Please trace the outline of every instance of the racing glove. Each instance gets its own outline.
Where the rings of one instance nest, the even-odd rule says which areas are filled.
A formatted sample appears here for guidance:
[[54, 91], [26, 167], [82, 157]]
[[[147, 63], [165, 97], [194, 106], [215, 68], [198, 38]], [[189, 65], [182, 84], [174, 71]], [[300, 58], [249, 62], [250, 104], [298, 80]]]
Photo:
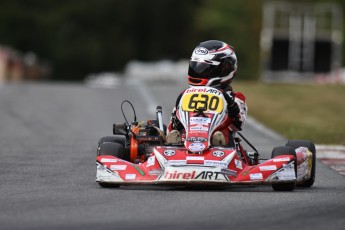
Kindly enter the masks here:
[[177, 119], [175, 108], [172, 114], [171, 121], [172, 125], [172, 129], [175, 130], [181, 131], [184, 127], [178, 118]]
[[237, 118], [237, 117], [240, 112], [239, 106], [238, 105], [235, 101], [233, 97], [231, 97], [225, 92], [223, 92], [223, 94], [228, 104], [227, 107], [228, 115], [232, 118]]
[[228, 101], [227, 111], [228, 109], [228, 115], [232, 118], [237, 118], [238, 115], [240, 111], [238, 104], [233, 100], [229, 103]]

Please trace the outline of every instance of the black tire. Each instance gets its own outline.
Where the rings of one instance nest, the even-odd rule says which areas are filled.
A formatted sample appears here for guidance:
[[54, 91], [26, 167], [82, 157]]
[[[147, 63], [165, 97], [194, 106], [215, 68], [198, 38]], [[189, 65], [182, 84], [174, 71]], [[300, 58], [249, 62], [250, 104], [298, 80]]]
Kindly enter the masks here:
[[309, 149], [312, 153], [312, 164], [311, 175], [310, 179], [307, 180], [300, 184], [297, 184], [298, 187], [310, 187], [314, 184], [315, 180], [316, 164], [316, 150], [315, 146], [312, 142], [304, 140], [289, 140], [286, 144], [286, 146], [289, 146], [295, 149], [299, 148], [300, 147], [305, 147]]
[[126, 138], [125, 136], [119, 135], [116, 135], [112, 136], [106, 136], [101, 138], [98, 143], [97, 154], [97, 156], [100, 156], [100, 151], [101, 145], [103, 145], [105, 143], [116, 143], [120, 144], [123, 148], [125, 148]]
[[101, 156], [108, 155], [115, 156], [115, 157], [123, 159], [124, 155], [124, 149], [122, 145], [118, 143], [106, 142], [102, 144], [99, 147], [98, 153], [100, 157]]
[[124, 146], [122, 147], [125, 147], [126, 137], [122, 135], [116, 135], [112, 136], [107, 136], [103, 137], [99, 140], [98, 145], [100, 145], [107, 142], [118, 143], [122, 145]]
[[[295, 150], [291, 147], [287, 146], [278, 146], [280, 147], [275, 147], [272, 152], [272, 158], [282, 155], [291, 155], [295, 157], [295, 164], [294, 172], [295, 170], [295, 175], [297, 175], [296, 156]], [[289, 182], [287, 183], [280, 183], [272, 184], [272, 186], [273, 190], [278, 191], [293, 191], [296, 185], [296, 182]]]
[[117, 188], [121, 186], [118, 184], [106, 183], [102, 182], [98, 182], [101, 187], [104, 188]]

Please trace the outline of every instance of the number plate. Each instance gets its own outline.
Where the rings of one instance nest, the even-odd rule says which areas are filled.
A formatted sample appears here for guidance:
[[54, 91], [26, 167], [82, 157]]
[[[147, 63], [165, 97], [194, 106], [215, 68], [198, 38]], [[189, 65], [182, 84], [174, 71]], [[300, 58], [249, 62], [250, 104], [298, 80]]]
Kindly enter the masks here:
[[183, 111], [193, 112], [194, 111], [202, 109], [206, 112], [222, 113], [222, 112], [224, 108], [224, 98], [221, 96], [210, 93], [202, 93], [198, 92], [200, 93], [195, 93], [185, 94], [182, 99], [181, 102], [181, 107]]

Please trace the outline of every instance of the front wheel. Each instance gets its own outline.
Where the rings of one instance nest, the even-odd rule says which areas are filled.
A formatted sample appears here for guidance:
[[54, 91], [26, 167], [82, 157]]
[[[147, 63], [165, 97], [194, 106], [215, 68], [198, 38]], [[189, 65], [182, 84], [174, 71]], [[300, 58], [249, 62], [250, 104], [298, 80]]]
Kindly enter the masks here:
[[117, 188], [121, 186], [118, 184], [106, 183], [102, 182], [98, 182], [99, 185], [103, 188]]
[[[295, 168], [294, 166], [295, 176], [296, 176], [297, 169], [296, 162], [296, 155], [295, 151], [292, 147], [286, 146], [278, 146], [280, 147], [275, 147], [272, 152], [272, 158], [283, 155], [290, 155], [294, 156], [295, 161], [294, 164]], [[278, 183], [272, 184], [272, 186], [273, 190], [278, 191], [293, 191], [296, 185], [296, 182], [289, 182], [287, 183]]]
[[[123, 159], [123, 155], [124, 149], [122, 145], [118, 143], [107, 142], [103, 142], [99, 147], [98, 154], [100, 156], [104, 156], [108, 155], [117, 157], [118, 158]], [[115, 184], [102, 182], [98, 182], [99, 185], [104, 188], [117, 188], [121, 185], [118, 184]]]
[[308, 141], [300, 140], [289, 140], [286, 144], [286, 146], [289, 146], [295, 149], [299, 148], [300, 147], [304, 147], [308, 148], [309, 151], [312, 152], [312, 160], [311, 177], [307, 180], [297, 185], [299, 187], [310, 187], [314, 184], [315, 180], [316, 161], [316, 150], [315, 146], [312, 142]]

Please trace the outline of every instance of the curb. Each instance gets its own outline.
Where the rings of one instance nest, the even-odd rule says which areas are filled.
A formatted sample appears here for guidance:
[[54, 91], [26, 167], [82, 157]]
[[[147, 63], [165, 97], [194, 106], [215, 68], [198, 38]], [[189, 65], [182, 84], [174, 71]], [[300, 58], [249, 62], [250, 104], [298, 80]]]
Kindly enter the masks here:
[[332, 169], [339, 173], [341, 175], [345, 176], [345, 146], [339, 145], [316, 145], [316, 152], [317, 150], [316, 156], [320, 161], [322, 163], [328, 166]]
[[317, 153], [316, 156], [321, 159], [328, 158], [341, 159], [345, 159], [345, 146], [341, 145], [316, 145], [316, 149]]

